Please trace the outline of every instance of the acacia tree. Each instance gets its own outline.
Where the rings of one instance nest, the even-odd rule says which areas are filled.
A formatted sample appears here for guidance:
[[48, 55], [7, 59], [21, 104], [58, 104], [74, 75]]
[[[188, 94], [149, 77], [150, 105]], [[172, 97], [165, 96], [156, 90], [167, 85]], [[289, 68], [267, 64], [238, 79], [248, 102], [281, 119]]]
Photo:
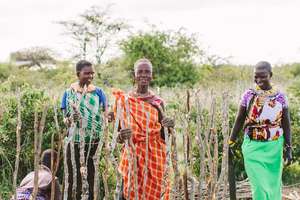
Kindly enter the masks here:
[[24, 62], [24, 64], [19, 65], [22, 67], [31, 67], [36, 65], [37, 66], [41, 68], [43, 63], [44, 65], [45, 63], [50, 64], [55, 64], [56, 62], [55, 55], [54, 51], [48, 48], [44, 47], [32, 47], [24, 49], [11, 53], [10, 56], [10, 60], [12, 60], [18, 62]]
[[100, 7], [94, 6], [78, 16], [78, 18], [74, 20], [60, 21], [58, 23], [64, 26], [66, 35], [69, 35], [74, 42], [74, 46], [80, 51], [74, 57], [84, 58], [84, 59], [88, 57], [96, 61], [97, 64], [101, 64], [105, 53], [115, 40], [116, 37], [120, 32], [129, 27], [122, 20], [116, 19], [112, 19], [109, 15], [110, 6], [104, 9]]

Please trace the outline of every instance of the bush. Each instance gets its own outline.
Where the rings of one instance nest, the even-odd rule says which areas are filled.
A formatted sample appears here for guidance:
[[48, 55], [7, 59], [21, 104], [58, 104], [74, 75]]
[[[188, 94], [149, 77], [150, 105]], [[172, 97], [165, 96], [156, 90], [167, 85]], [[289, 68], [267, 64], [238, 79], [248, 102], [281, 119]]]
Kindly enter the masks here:
[[290, 185], [294, 184], [299, 183], [300, 177], [300, 166], [299, 162], [296, 162], [290, 165], [291, 166], [285, 167], [285, 168], [283, 172], [283, 181], [284, 185]]
[[182, 31], [173, 32], [173, 31], [168, 32], [154, 30], [145, 33], [141, 32], [128, 38], [121, 43], [121, 48], [124, 52], [127, 69], [132, 71], [134, 63], [141, 58], [147, 58], [153, 63], [153, 73], [155, 77], [153, 83], [154, 85], [163, 86], [174, 86], [178, 84], [183, 84], [194, 85], [199, 79], [195, 63], [193, 62], [193, 58], [200, 55], [200, 51], [197, 45], [196, 39], [193, 35], [189, 36]]

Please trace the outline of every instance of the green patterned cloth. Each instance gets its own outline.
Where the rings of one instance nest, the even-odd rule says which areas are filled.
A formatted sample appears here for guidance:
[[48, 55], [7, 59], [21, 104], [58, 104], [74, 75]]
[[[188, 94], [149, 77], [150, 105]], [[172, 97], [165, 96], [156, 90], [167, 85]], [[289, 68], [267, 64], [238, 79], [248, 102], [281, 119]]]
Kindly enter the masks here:
[[251, 187], [253, 200], [282, 200], [282, 184], [281, 177], [282, 179], [283, 159], [283, 147], [284, 139], [282, 135], [277, 140], [265, 142], [256, 141], [252, 140], [246, 135], [242, 147], [242, 151], [244, 158], [245, 169], [249, 179]]
[[[101, 106], [99, 103], [99, 97], [95, 91], [87, 93], [82, 95], [76, 92], [71, 88], [66, 91], [67, 96], [66, 109], [66, 116], [72, 116], [75, 112], [75, 111], [72, 105], [77, 105], [76, 107], [80, 114], [82, 123], [82, 127], [84, 131], [85, 135], [85, 142], [92, 142], [100, 138], [102, 134], [102, 125]], [[71, 126], [69, 129], [69, 137], [73, 137], [75, 142], [80, 142], [80, 136], [79, 132], [80, 128], [80, 122], [76, 122], [76, 125]]]

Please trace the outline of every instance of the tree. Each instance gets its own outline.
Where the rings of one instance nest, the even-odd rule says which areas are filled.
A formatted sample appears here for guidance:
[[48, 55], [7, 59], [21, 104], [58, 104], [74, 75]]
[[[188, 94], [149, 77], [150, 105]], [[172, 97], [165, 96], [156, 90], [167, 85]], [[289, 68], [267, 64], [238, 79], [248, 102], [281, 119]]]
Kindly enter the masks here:
[[78, 19], [73, 20], [61, 21], [57, 23], [63, 25], [66, 31], [65, 33], [70, 36], [73, 41], [75, 46], [80, 51], [74, 56], [85, 59], [88, 57], [94, 59], [98, 64], [102, 64], [103, 56], [109, 47], [111, 46], [114, 39], [122, 30], [128, 27], [122, 20], [111, 19], [109, 15], [109, 7], [103, 9], [99, 7], [94, 6], [79, 15]]
[[121, 42], [121, 48], [125, 55], [125, 59], [129, 68], [132, 69], [135, 61], [140, 58], [147, 58], [152, 62], [155, 79], [154, 80], [154, 84], [160, 86], [174, 86], [177, 84], [192, 84], [196, 83], [198, 79], [198, 75], [195, 62], [194, 61], [197, 56], [201, 56], [203, 53], [197, 44], [197, 38], [193, 35], [186, 34], [183, 29], [176, 31], [159, 31], [154, 28], [149, 32], [140, 32]]
[[42, 66], [42, 64], [54, 64], [56, 63], [55, 54], [51, 49], [43, 47], [30, 47], [32, 48], [28, 48], [17, 51], [10, 54], [10, 60], [12, 60], [20, 63], [19, 65], [22, 67], [31, 67], [36, 65], [37, 66], [41, 68]]

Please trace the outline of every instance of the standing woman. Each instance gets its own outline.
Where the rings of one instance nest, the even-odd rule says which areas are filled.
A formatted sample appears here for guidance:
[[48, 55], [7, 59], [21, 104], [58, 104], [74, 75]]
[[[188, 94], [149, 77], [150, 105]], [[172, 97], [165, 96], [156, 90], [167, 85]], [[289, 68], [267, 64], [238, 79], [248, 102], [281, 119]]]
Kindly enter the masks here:
[[[174, 122], [172, 119], [164, 117], [162, 112], [164, 108], [164, 104], [162, 99], [149, 90], [149, 86], [152, 79], [152, 65], [150, 61], [146, 59], [139, 59], [134, 66], [134, 72], [136, 87], [134, 88], [127, 94], [121, 91], [116, 91], [113, 93], [116, 99], [115, 106], [115, 115], [117, 114], [119, 109], [123, 113], [120, 122], [120, 131], [117, 139], [120, 144], [129, 141], [130, 156], [129, 158], [125, 143], [122, 148], [121, 159], [119, 169], [122, 175], [122, 190], [121, 199], [127, 199], [128, 200], [135, 199], [135, 185], [134, 181], [136, 176], [138, 180], [137, 188], [138, 194], [138, 199], [142, 199], [153, 200], [160, 199], [163, 194], [164, 199], [169, 199], [169, 182], [167, 177], [164, 177], [166, 165], [166, 144], [164, 140], [164, 127], [174, 127]], [[137, 174], [134, 174], [134, 162], [131, 156], [135, 154], [137, 163]], [[147, 125], [147, 116], [149, 113], [149, 117], [148, 128]]]
[[102, 89], [92, 84], [92, 81], [94, 77], [94, 70], [91, 62], [81, 60], [76, 65], [76, 72], [78, 79], [78, 81], [72, 84], [65, 92], [62, 99], [61, 109], [63, 110], [65, 123], [68, 127], [68, 134], [67, 139], [68, 143], [67, 150], [67, 168], [69, 174], [68, 179], [69, 186], [68, 189], [68, 199], [74, 200], [78, 200], [82, 199], [81, 195], [83, 191], [82, 190], [83, 183], [82, 182], [82, 172], [80, 160], [80, 149], [82, 148], [81, 144], [84, 143], [83, 147], [84, 155], [84, 162], [86, 162], [87, 170], [87, 177], [83, 177], [88, 183], [88, 199], [93, 200], [95, 169], [93, 158], [97, 149], [98, 143], [102, 135], [102, 113], [107, 111], [107, 106], [105, 94]]
[[231, 135], [229, 142], [230, 146], [234, 145], [239, 131], [241, 130], [243, 125], [245, 134], [242, 149], [245, 167], [251, 186], [253, 200], [278, 200], [282, 199], [281, 183], [283, 163], [283, 148], [285, 149], [285, 153], [284, 157], [289, 165], [292, 159], [291, 146], [290, 120], [288, 108], [288, 103], [285, 95], [274, 87], [270, 82], [272, 75], [272, 67], [268, 62], [262, 61], [255, 65], [254, 80], [256, 84], [256, 88], [247, 90], [244, 94], [241, 101], [239, 110]]

